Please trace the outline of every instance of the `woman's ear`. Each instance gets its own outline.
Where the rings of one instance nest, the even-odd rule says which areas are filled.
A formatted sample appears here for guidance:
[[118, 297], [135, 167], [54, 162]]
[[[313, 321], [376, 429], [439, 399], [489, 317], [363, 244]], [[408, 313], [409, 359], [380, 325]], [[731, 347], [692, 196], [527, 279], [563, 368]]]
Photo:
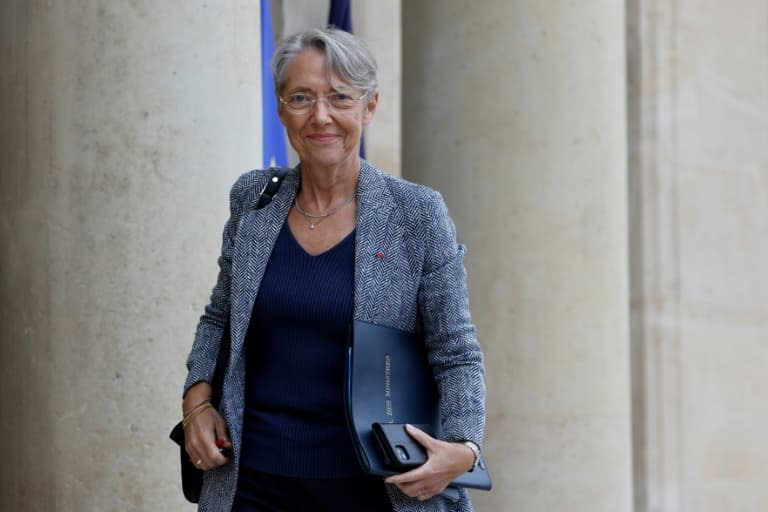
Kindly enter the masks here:
[[372, 121], [376, 110], [379, 97], [379, 92], [380, 91], [376, 90], [371, 93], [363, 115], [363, 125], [366, 126]]

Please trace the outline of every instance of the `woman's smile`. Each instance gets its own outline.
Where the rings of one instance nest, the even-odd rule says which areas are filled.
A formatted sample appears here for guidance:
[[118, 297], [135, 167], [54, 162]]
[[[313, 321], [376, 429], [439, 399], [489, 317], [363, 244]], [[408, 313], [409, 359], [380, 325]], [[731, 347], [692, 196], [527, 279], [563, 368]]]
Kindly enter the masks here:
[[315, 143], [320, 144], [329, 144], [337, 141], [341, 136], [337, 134], [333, 133], [313, 133], [307, 136], [307, 137]]

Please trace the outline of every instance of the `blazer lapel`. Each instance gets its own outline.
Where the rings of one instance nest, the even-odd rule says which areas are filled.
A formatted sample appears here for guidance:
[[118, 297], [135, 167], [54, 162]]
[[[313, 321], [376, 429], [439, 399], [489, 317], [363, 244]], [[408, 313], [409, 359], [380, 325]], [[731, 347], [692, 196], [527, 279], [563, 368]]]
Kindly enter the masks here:
[[392, 230], [388, 228], [395, 204], [381, 172], [363, 160], [358, 183], [358, 194], [355, 260], [354, 305], [354, 319], [372, 321], [376, 319], [377, 301], [386, 299], [386, 290], [382, 289], [388, 281], [387, 276], [388, 268], [393, 262], [387, 259], [387, 255], [395, 256], [394, 252], [390, 251]]
[[284, 180], [279, 190], [270, 204], [259, 210], [249, 209], [240, 219], [232, 267], [231, 323], [232, 363], [240, 356], [257, 292], [275, 243], [293, 202], [299, 182], [298, 172], [295, 168]]

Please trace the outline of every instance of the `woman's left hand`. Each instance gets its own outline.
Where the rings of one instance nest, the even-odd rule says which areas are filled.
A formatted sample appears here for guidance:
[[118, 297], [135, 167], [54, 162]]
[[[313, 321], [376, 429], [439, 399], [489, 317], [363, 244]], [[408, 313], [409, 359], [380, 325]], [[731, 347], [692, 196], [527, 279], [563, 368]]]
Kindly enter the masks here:
[[455, 478], [471, 469], [474, 462], [474, 454], [470, 448], [461, 443], [443, 441], [436, 439], [415, 427], [411, 425], [406, 425], [406, 432], [425, 448], [428, 458], [426, 463], [408, 472], [387, 478], [384, 482], [395, 484], [405, 495], [424, 501], [442, 492]]

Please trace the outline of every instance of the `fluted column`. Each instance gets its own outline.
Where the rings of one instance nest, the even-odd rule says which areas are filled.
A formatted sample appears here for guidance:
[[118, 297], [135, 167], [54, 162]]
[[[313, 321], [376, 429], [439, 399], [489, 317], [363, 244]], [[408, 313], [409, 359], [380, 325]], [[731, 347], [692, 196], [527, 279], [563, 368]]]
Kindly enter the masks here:
[[768, 5], [764, 0], [745, 0], [737, 3], [666, 0], [628, 1], [631, 264], [634, 406], [636, 511], [707, 512], [768, 510], [768, 445], [765, 440], [768, 411], [764, 392], [768, 359], [768, 145]]
[[624, 17], [622, 2], [452, 1], [403, 2], [403, 175], [441, 190], [456, 222], [460, 240], [469, 246], [467, 262], [474, 318], [485, 350], [489, 396], [486, 453], [496, 483], [493, 493], [473, 493], [478, 512], [509, 510], [537, 512], [551, 510], [620, 512], [632, 510], [628, 309]]
[[260, 163], [259, 1], [224, 2], [71, 0], [66, 2], [9, 0], [0, 9], [0, 112], [0, 201], [3, 213], [0, 223], [0, 359], [4, 368], [0, 376], [0, 437], [4, 442], [0, 473], [0, 511], [129, 511], [186, 510], [179, 487], [178, 453], [167, 439], [169, 427], [178, 420], [185, 361], [197, 320], [215, 278], [221, 228], [227, 216], [228, 188], [238, 174]]

